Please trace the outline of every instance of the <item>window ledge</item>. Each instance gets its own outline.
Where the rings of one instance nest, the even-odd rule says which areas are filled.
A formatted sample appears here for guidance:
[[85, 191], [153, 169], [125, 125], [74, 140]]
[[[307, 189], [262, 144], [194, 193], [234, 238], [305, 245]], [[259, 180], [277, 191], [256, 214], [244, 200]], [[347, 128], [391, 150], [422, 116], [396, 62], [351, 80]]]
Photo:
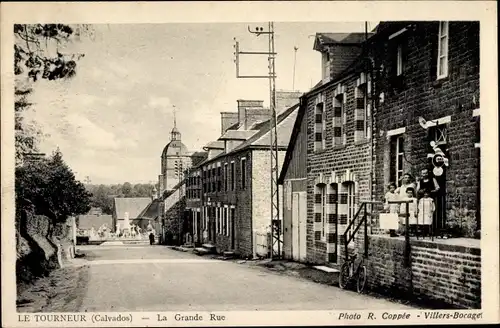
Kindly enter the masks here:
[[320, 154], [325, 153], [327, 149], [323, 149], [319, 150], [315, 150], [313, 154]]
[[341, 145], [335, 145], [331, 148], [334, 150], [341, 150], [346, 148], [348, 146], [344, 144]]
[[445, 77], [438, 78], [434, 81], [433, 81], [431, 85], [435, 88], [439, 88], [446, 82], [448, 82], [449, 78], [449, 76], [445, 76]]
[[356, 141], [355, 140], [354, 145], [357, 146], [368, 144], [371, 140], [372, 139], [364, 139], [366, 140], [362, 140]]

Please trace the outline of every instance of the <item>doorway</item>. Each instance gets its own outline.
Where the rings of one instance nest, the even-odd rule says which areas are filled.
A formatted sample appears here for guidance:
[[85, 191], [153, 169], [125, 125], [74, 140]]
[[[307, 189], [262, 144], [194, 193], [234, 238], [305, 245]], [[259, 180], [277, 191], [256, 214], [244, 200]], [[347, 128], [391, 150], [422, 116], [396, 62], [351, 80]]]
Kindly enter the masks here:
[[307, 205], [307, 198], [306, 192], [292, 192], [292, 228], [291, 226], [292, 233], [292, 260], [303, 261], [306, 259], [306, 249], [307, 245], [306, 242]]
[[230, 226], [231, 232], [231, 249], [234, 250], [235, 248], [235, 208], [230, 208], [230, 222], [231, 228]]

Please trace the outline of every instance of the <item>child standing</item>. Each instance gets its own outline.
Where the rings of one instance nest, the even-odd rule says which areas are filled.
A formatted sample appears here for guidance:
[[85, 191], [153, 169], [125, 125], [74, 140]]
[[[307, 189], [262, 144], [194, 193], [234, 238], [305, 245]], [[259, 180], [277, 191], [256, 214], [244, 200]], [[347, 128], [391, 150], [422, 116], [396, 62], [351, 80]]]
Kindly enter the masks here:
[[[396, 184], [391, 182], [388, 186], [388, 190], [386, 194], [385, 195], [385, 203], [384, 208], [385, 212], [390, 213], [398, 213], [399, 211], [399, 204], [389, 204], [389, 201], [394, 201], [398, 200], [398, 196], [395, 192], [396, 188]], [[393, 237], [397, 236], [396, 231], [392, 228], [389, 232], [390, 236]]]
[[418, 204], [418, 223], [422, 228], [424, 235], [430, 235], [430, 228], [432, 224], [433, 220], [433, 214], [435, 210], [434, 200], [430, 196], [430, 191], [426, 190], [425, 189], [423, 198], [421, 198]]
[[414, 232], [417, 224], [417, 216], [416, 218], [418, 208], [417, 207], [417, 200], [415, 197], [415, 192], [414, 188], [406, 188], [406, 200], [412, 201], [407, 205], [405, 202], [400, 205], [400, 216], [402, 220], [401, 224], [404, 227], [406, 223], [406, 209], [408, 205], [408, 209], [409, 219], [408, 221], [409, 227], [409, 232], [412, 233]]

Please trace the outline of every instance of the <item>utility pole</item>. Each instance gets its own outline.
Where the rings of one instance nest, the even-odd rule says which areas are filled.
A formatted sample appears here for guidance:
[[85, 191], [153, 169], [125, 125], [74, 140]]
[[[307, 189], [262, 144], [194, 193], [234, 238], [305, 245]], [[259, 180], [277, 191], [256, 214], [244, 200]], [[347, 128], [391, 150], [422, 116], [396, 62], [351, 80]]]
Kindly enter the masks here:
[[[277, 259], [282, 257], [281, 250], [282, 245], [281, 234], [281, 225], [279, 209], [279, 200], [278, 177], [279, 175], [278, 166], [277, 122], [276, 103], [276, 99], [275, 95], [276, 91], [275, 79], [276, 81], [275, 62], [276, 56], [274, 34], [274, 22], [269, 22], [267, 31], [262, 27], [256, 27], [253, 31], [248, 26], [248, 32], [257, 36], [264, 35], [268, 35], [268, 51], [244, 52], [239, 50], [239, 42], [235, 39], [235, 48], [236, 78], [265, 78], [269, 80], [270, 106], [270, 147], [271, 203], [271, 244], [270, 257], [272, 261], [273, 257]], [[269, 71], [268, 75], [239, 75], [239, 55], [268, 55], [268, 67]], [[275, 253], [275, 245], [277, 249]]]
[[294, 57], [293, 74], [292, 91], [295, 91], [295, 86], [294, 88], [295, 82], [295, 74], [296, 62], [296, 58], [298, 47], [296, 46], [294, 46]]

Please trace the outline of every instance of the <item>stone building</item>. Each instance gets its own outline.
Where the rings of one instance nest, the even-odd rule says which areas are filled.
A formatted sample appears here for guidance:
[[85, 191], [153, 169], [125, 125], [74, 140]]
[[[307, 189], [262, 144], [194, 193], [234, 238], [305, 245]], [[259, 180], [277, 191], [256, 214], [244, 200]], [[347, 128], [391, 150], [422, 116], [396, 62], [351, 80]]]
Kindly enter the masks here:
[[[450, 234], [458, 236], [473, 236], [480, 227], [480, 168], [479, 93], [479, 22], [464, 22], [456, 21], [444, 22], [431, 21], [427, 22], [381, 22], [377, 28], [376, 34], [369, 42], [376, 78], [376, 118], [374, 136], [376, 195], [383, 195], [385, 187], [389, 181], [399, 182], [401, 175], [407, 172], [418, 178], [422, 169], [427, 168], [433, 174], [440, 186], [439, 194], [435, 195], [436, 209], [434, 214], [433, 231], [435, 235]], [[442, 152], [446, 160], [435, 157], [436, 152]], [[431, 141], [439, 148], [432, 149]]]
[[[221, 118], [222, 134], [218, 141], [209, 143], [206, 148], [209, 154], [207, 159], [201, 165], [202, 200], [203, 204], [201, 227], [195, 226], [195, 230], [202, 234], [200, 240], [213, 244], [219, 252], [228, 251], [233, 251], [243, 256], [251, 256], [258, 252], [255, 237], [256, 230], [265, 236], [266, 226], [270, 224], [271, 217], [270, 212], [270, 186], [269, 115], [269, 109], [263, 108], [263, 101], [245, 100], [238, 100], [238, 121], [229, 123], [224, 121], [233, 119], [237, 115], [232, 116], [222, 112]], [[287, 108], [282, 108], [292, 102], [297, 103], [300, 93], [279, 91], [277, 95], [279, 163], [282, 162], [298, 107], [297, 105]], [[266, 239], [261, 244], [261, 255], [266, 255], [267, 251]]]
[[339, 253], [344, 242], [342, 236], [348, 224], [353, 220], [361, 200], [369, 200], [371, 196], [371, 131], [372, 117], [370, 102], [368, 96], [371, 91], [362, 58], [362, 42], [372, 34], [358, 33], [347, 34], [325, 33], [318, 33], [313, 48], [322, 53], [323, 79], [319, 84], [301, 97], [299, 112], [280, 177], [280, 183], [284, 185], [284, 245], [286, 257], [309, 262], [335, 265], [339, 259]]

